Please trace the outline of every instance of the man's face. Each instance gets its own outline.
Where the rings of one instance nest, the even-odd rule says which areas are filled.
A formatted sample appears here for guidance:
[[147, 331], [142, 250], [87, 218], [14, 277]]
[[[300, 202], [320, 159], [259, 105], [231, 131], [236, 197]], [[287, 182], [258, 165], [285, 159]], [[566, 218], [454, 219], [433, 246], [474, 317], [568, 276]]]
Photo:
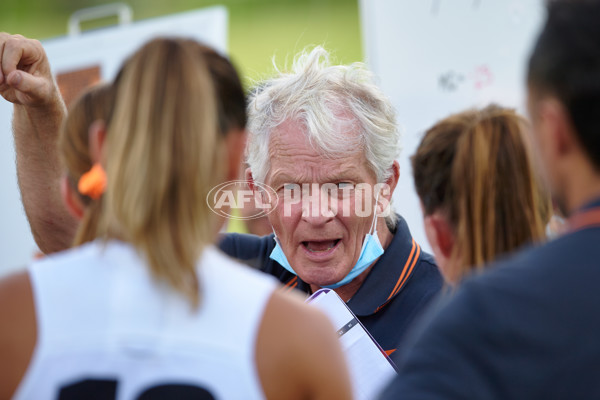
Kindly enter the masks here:
[[[368, 166], [362, 150], [350, 152], [335, 158], [328, 158], [313, 148], [306, 137], [302, 125], [294, 121], [286, 121], [272, 133], [269, 151], [271, 165], [265, 183], [277, 191], [280, 200], [275, 210], [269, 214], [269, 219], [288, 260], [301, 279], [310, 284], [320, 286], [336, 283], [347, 275], [358, 259], [364, 238], [368, 232], [372, 221], [375, 195], [372, 189], [376, 182], [375, 176]], [[361, 184], [366, 190], [357, 190], [355, 185]], [[328, 192], [322, 188], [337, 188]], [[357, 135], [354, 131], [347, 135]]]

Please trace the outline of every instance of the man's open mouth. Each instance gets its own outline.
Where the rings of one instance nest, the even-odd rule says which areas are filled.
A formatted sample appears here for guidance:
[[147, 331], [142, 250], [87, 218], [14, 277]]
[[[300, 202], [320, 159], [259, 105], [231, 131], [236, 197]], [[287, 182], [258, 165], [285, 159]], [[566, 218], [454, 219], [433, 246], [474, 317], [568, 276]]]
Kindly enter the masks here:
[[322, 253], [330, 250], [338, 244], [341, 239], [333, 239], [335, 240], [312, 241], [303, 241], [302, 244], [309, 252], [314, 253]]

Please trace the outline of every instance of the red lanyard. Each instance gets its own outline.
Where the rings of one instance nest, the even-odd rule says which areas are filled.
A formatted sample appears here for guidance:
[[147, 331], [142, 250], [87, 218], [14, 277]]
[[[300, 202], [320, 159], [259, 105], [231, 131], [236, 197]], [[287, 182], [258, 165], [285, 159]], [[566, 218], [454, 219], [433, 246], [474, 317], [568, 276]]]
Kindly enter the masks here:
[[595, 207], [575, 214], [569, 218], [568, 222], [569, 226], [569, 232], [573, 232], [588, 228], [593, 228], [600, 227], [600, 207]]

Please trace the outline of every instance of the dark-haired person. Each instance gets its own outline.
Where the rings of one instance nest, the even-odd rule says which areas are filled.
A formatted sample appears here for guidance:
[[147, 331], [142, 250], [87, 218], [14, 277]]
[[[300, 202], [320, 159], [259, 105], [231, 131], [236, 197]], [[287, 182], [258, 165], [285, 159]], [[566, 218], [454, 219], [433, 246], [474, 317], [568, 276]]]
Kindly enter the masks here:
[[550, 214], [550, 200], [543, 189], [543, 184], [536, 170], [529, 137], [527, 121], [512, 110], [494, 106], [481, 109], [474, 109], [452, 115], [438, 122], [426, 132], [412, 158], [413, 174], [416, 188], [423, 209], [425, 230], [437, 263], [447, 283], [454, 287], [474, 270], [479, 270], [502, 255], [508, 254], [528, 244], [545, 240], [545, 228]]
[[600, 364], [600, 321], [597, 317], [600, 298], [600, 155], [600, 0], [558, 0], [548, 2], [546, 22], [528, 63], [528, 107], [533, 126], [533, 137], [554, 195], [568, 219], [569, 232], [540, 247], [528, 249], [496, 265], [481, 276], [464, 281], [453, 298], [442, 301], [418, 331], [400, 367], [400, 375], [382, 395], [384, 399], [599, 399], [600, 395], [598, 368]]

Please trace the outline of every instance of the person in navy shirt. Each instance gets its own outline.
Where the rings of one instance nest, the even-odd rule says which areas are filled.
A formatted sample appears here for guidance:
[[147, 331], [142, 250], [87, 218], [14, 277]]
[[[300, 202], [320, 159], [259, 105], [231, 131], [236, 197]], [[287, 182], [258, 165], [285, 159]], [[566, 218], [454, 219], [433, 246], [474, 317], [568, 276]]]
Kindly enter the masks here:
[[[432, 256], [422, 251], [411, 235], [404, 219], [399, 217], [391, 243], [375, 264], [365, 280], [347, 304], [360, 321], [388, 355], [394, 355], [416, 318], [420, 316], [442, 287], [442, 279]], [[310, 285], [297, 276], [291, 273], [269, 257], [275, 245], [273, 235], [261, 237], [252, 235], [231, 233], [224, 236], [219, 247], [226, 253], [254, 267], [277, 277], [288, 290], [299, 290], [308, 294], [312, 292]]]
[[275, 234], [261, 238], [236, 235], [224, 237], [221, 249], [236, 258], [245, 260], [260, 269], [275, 276], [288, 287], [311, 293], [323, 287], [334, 289], [388, 354], [395, 352], [411, 324], [442, 287], [442, 279], [433, 259], [414, 240], [404, 219], [392, 209], [391, 199], [399, 178], [400, 139], [394, 111], [389, 100], [373, 82], [371, 74], [361, 64], [331, 65], [326, 49], [317, 47], [300, 55], [289, 72], [282, 73], [262, 83], [250, 96], [248, 103], [247, 179], [255, 192], [260, 193], [263, 186], [270, 187], [280, 201], [275, 204], [265, 199], [265, 203], [271, 207], [268, 218]]
[[600, 280], [600, 102], [600, 3], [596, 0], [584, 1], [557, 0], [548, 3], [546, 21], [528, 63], [528, 107], [533, 126], [533, 138], [557, 204], [568, 218], [569, 231], [561, 237], [542, 246], [533, 247], [494, 265], [483, 274], [467, 279], [453, 295], [440, 300], [411, 338], [411, 348], [400, 361], [400, 374], [380, 397], [385, 399], [600, 399], [598, 368], [600, 361], [600, 320], [596, 318], [600, 295], [597, 285]]

